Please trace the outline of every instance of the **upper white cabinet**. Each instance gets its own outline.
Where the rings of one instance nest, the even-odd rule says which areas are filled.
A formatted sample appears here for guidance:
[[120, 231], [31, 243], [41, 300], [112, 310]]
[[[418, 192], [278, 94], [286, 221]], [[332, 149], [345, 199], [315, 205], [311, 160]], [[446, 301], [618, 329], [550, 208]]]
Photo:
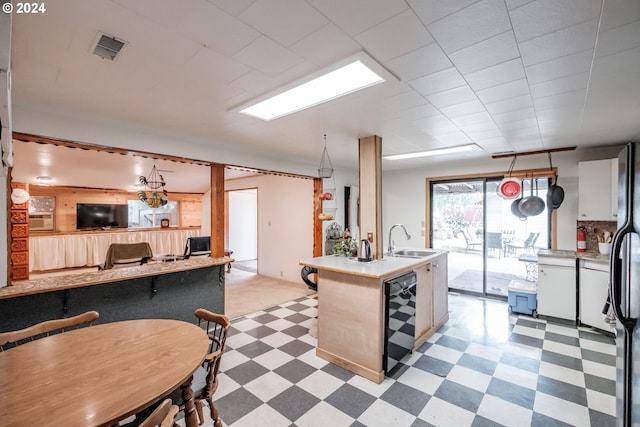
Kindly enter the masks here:
[[614, 221], [617, 219], [618, 175], [618, 158], [601, 160], [580, 162], [579, 167], [578, 212], [578, 220], [587, 220]]

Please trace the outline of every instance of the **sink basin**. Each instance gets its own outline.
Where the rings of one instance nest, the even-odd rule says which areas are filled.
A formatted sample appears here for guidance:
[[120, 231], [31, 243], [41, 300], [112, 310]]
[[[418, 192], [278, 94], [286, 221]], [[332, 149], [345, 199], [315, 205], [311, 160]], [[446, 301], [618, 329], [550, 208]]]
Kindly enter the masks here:
[[434, 250], [424, 249], [401, 249], [393, 252], [392, 256], [403, 257], [418, 258], [422, 258], [427, 257], [438, 254], [438, 251]]

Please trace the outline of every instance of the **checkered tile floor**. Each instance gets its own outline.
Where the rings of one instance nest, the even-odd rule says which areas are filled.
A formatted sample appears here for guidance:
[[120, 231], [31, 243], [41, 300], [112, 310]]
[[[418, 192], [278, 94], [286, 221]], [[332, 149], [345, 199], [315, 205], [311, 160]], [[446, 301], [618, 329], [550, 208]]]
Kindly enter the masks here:
[[456, 426], [615, 426], [615, 346], [613, 338], [586, 329], [557, 324], [526, 316], [509, 314], [507, 303], [459, 295], [450, 295], [450, 321], [416, 352], [407, 356], [393, 378], [386, 378], [382, 384], [376, 384], [315, 356], [316, 339], [307, 333], [315, 324], [317, 300], [313, 296], [290, 302], [234, 320], [221, 368], [220, 386], [215, 395], [215, 400], [225, 426]]

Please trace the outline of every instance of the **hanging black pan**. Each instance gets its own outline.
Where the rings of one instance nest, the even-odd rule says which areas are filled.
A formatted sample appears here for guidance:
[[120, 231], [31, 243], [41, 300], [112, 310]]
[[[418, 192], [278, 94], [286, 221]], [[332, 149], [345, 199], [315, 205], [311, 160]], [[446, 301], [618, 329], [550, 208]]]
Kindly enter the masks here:
[[[547, 195], [547, 206], [550, 211], [559, 208], [563, 201], [565, 196], [563, 188], [557, 185], [557, 180], [558, 178], [557, 173], [554, 173], [553, 183], [548, 190]], [[553, 170], [551, 159], [551, 153], [548, 153], [551, 170]]]

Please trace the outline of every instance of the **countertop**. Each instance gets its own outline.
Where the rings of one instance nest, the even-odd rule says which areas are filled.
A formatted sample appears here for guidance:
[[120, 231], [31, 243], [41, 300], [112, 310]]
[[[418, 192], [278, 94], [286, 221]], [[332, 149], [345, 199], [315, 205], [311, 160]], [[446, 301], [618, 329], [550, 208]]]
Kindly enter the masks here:
[[605, 264], [609, 264], [609, 255], [604, 255], [596, 251], [580, 252], [568, 250], [541, 250], [536, 253], [540, 257], [572, 258], [574, 259], [576, 258], [600, 263]]
[[99, 271], [42, 278], [30, 280], [16, 281], [13, 285], [0, 288], [0, 299], [61, 290], [121, 281], [143, 277], [153, 276], [226, 264], [234, 260], [230, 258], [193, 257], [189, 259], [172, 262], [156, 262], [138, 266]]
[[[359, 276], [379, 279], [382, 278], [388, 278], [427, 263], [434, 259], [448, 252], [443, 250], [428, 249], [437, 252], [436, 254], [422, 258], [416, 258], [389, 256], [369, 262], [359, 262], [356, 258], [332, 255], [299, 260], [299, 264], [323, 270], [351, 274]], [[402, 248], [405, 249], [416, 249], [414, 248]], [[423, 250], [426, 248], [418, 248]]]

